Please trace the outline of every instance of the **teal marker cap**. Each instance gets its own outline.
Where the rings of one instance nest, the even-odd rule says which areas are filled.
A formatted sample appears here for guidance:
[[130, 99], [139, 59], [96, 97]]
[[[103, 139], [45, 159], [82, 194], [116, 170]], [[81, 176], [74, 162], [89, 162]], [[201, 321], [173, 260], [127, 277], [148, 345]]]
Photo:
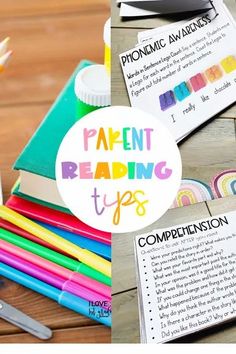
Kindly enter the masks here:
[[76, 116], [77, 120], [78, 120], [87, 114], [99, 108], [106, 107], [111, 105], [111, 95], [110, 78], [104, 65], [90, 65], [79, 72], [76, 77], [75, 82], [75, 92], [77, 99], [77, 105]]

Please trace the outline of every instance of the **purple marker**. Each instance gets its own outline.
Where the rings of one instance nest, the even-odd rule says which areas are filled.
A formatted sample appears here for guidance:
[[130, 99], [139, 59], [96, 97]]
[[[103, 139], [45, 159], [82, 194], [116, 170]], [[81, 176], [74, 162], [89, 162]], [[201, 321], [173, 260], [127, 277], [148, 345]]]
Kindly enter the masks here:
[[[66, 280], [44, 269], [1, 249], [0, 256], [0, 261], [18, 270], [42, 281], [50, 285], [63, 291], [65, 291], [75, 295], [84, 299], [91, 302], [95, 302], [99, 301], [102, 305], [104, 302], [109, 303], [109, 299], [104, 296], [93, 291], [69, 280]], [[107, 309], [106, 305], [103, 307]]]

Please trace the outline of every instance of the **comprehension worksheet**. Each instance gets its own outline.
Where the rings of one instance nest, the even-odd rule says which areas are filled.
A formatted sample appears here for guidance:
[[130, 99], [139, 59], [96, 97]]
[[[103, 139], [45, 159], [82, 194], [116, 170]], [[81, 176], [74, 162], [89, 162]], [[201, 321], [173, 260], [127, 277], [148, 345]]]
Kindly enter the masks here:
[[137, 281], [139, 300], [141, 338], [143, 343], [160, 343], [169, 341], [174, 339], [232, 319], [236, 317], [236, 211], [164, 229], [154, 230], [150, 233], [136, 236], [134, 241], [137, 267]]

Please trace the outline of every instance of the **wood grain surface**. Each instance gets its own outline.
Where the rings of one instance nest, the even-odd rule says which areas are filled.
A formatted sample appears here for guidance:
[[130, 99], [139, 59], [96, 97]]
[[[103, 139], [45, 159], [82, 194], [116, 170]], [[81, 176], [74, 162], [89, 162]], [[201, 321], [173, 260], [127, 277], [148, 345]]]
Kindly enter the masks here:
[[[11, 0], [7, 1], [0, 1], [0, 40], [7, 36], [11, 37], [11, 44], [14, 54], [6, 71], [1, 74], [0, 79], [1, 84], [0, 99], [0, 167], [5, 201], [10, 194], [10, 190], [18, 175], [12, 168], [12, 164], [39, 124], [67, 80], [81, 59], [89, 59], [99, 63], [103, 63], [103, 26], [110, 13], [110, 5], [108, 0], [43, 0], [39, 1], [23, 0]], [[51, 343], [109, 343], [111, 339], [111, 330], [93, 321], [61, 307], [57, 303], [3, 278], [4, 284], [0, 289], [0, 298], [28, 314], [53, 329], [54, 334]], [[0, 343], [32, 343], [38, 341], [34, 338], [21, 330], [4, 321], [0, 320]]]
[[[236, 168], [236, 136], [235, 132], [236, 112], [236, 105], [233, 105], [213, 119], [203, 125], [179, 145], [183, 163], [183, 176], [186, 177], [199, 179], [207, 183], [218, 173], [229, 168]], [[116, 343], [140, 343], [137, 290], [134, 254], [133, 238], [138, 233], [134, 233], [113, 235], [113, 318], [112, 341]], [[147, 29], [161, 26], [190, 16], [185, 14], [171, 16], [161, 16], [147, 19], [131, 20], [122, 20], [119, 16], [119, 10], [115, 0], [112, 0], [112, 41], [113, 45], [112, 68], [112, 104], [117, 105], [130, 105], [119, 61], [118, 55], [136, 45], [138, 32]], [[154, 228], [171, 226], [226, 212], [236, 209], [236, 197], [230, 197], [198, 204], [183, 208], [171, 209], [157, 222], [140, 232], [147, 232]], [[236, 343], [235, 335], [236, 323], [232, 322], [185, 338], [181, 338], [178, 342], [221, 343]], [[236, 18], [236, 0], [225, 0], [233, 16]]]

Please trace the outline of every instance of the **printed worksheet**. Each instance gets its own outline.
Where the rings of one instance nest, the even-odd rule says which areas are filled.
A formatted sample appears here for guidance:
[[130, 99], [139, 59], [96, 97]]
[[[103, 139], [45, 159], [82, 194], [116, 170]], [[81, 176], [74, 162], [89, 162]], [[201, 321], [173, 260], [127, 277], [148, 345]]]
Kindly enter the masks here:
[[215, 7], [201, 15], [177, 27], [171, 28], [158, 34], [151, 39], [120, 55], [120, 61], [130, 100], [131, 105], [144, 110], [152, 114], [162, 121], [169, 129], [178, 142], [200, 125], [224, 109], [235, 101], [236, 77], [236, 25], [234, 20], [223, 3], [221, 2], [214, 2]]
[[137, 271], [137, 280], [139, 303], [141, 337], [142, 343], [161, 343], [170, 341], [177, 338], [232, 319], [236, 317], [236, 211], [176, 226], [170, 228], [154, 230], [147, 234], [135, 236], [135, 248]]

